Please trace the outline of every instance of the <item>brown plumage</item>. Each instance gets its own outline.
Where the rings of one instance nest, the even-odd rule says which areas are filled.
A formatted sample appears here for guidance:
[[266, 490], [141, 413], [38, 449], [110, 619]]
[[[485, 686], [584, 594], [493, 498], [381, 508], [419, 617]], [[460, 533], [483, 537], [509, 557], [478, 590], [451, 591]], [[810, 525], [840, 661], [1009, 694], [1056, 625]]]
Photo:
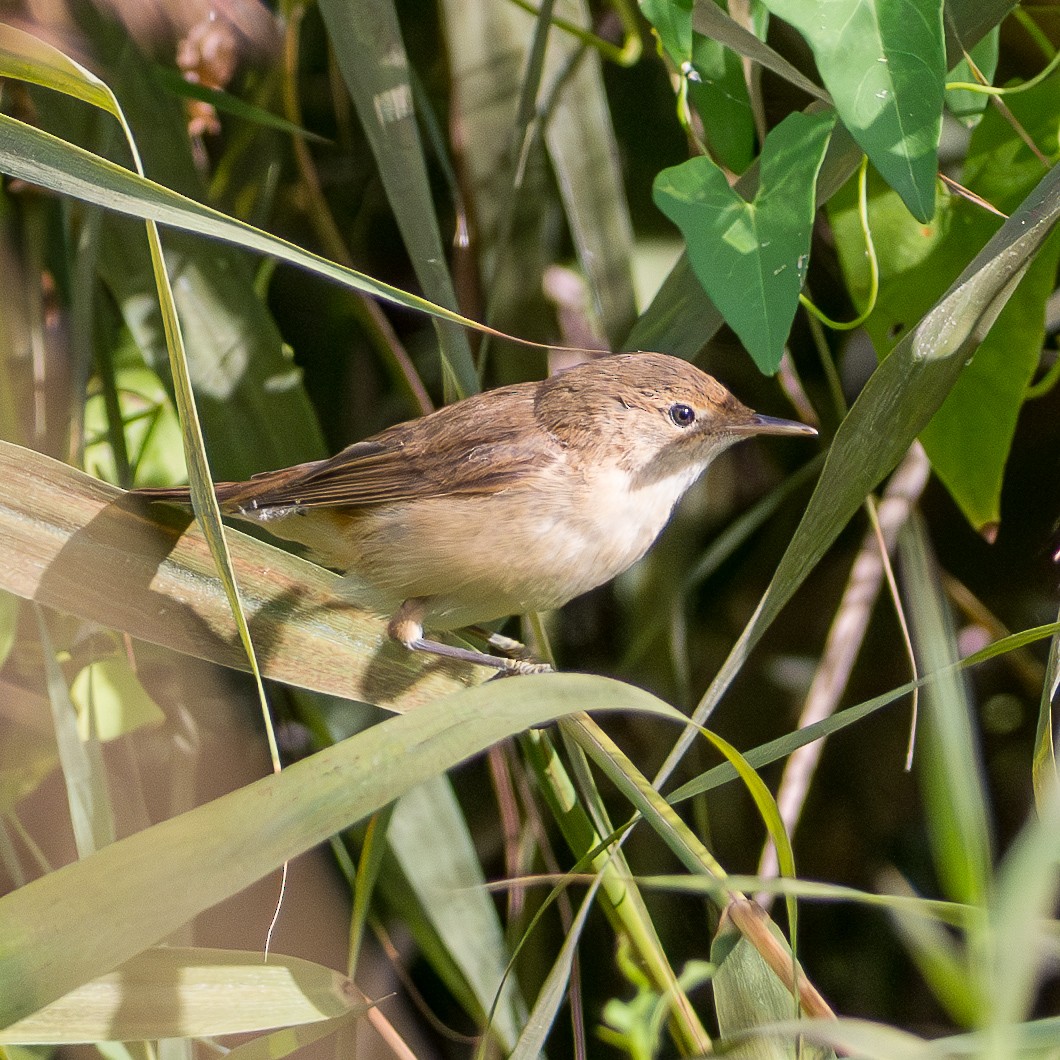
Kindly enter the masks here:
[[[543, 381], [513, 385], [482, 393], [410, 422], [399, 424], [328, 459], [258, 475], [244, 483], [221, 483], [215, 488], [223, 513], [263, 524], [273, 535], [304, 544], [317, 559], [346, 573], [350, 595], [357, 603], [391, 616], [391, 634], [409, 646], [510, 669], [527, 667], [423, 640], [422, 625], [451, 629], [524, 611], [551, 609], [619, 574], [642, 556], [661, 531], [678, 499], [718, 453], [750, 433], [813, 434], [812, 427], [755, 415], [712, 378], [683, 360], [660, 354], [615, 355], [588, 362]], [[187, 488], [139, 491], [149, 499], [188, 502]]]

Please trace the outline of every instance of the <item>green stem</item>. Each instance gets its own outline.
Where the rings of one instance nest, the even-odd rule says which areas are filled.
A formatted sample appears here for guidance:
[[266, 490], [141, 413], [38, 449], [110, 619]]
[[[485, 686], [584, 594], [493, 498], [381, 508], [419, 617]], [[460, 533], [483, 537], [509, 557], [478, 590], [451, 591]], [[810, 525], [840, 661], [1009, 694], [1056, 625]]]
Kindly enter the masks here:
[[548, 736], [539, 730], [532, 730], [521, 737], [522, 747], [537, 776], [541, 790], [571, 850], [578, 858], [598, 848], [591, 860], [592, 867], [601, 877], [602, 904], [610, 920], [629, 939], [658, 993], [672, 998], [671, 1027], [681, 1048], [688, 1056], [712, 1052], [710, 1039], [670, 966], [640, 892], [632, 882], [632, 875], [622, 852], [616, 847], [610, 849], [603, 847], [601, 837], [578, 800], [574, 784]]

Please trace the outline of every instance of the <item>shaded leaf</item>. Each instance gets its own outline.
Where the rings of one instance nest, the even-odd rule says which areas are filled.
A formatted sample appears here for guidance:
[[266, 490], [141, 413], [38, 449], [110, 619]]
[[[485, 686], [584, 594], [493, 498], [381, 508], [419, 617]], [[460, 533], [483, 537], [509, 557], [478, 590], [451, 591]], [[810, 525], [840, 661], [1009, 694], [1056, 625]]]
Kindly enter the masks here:
[[159, 185], [103, 158], [0, 113], [0, 171], [50, 189], [128, 215], [153, 220], [166, 225], [212, 237], [276, 257], [384, 301], [505, 338], [510, 338], [448, 309], [330, 261]]
[[944, 672], [925, 689], [917, 766], [924, 790], [927, 828], [932, 841], [935, 865], [945, 894], [952, 899], [979, 906], [985, 902], [992, 873], [992, 851], [981, 753], [973, 723], [974, 713], [962, 675], [949, 668], [959, 657], [952, 621], [939, 579], [938, 569], [921, 520], [913, 517], [903, 528], [898, 538], [911, 638], [922, 673]]
[[[687, 254], [682, 254], [623, 344], [625, 350], [654, 349], [693, 359], [721, 327], [722, 318], [691, 270]], [[962, 47], [972, 45], [1004, 18], [1014, 5], [1013, 0], [952, 0], [947, 6], [946, 34], [948, 62], [951, 66], [960, 60]], [[817, 202], [824, 203], [846, 182], [859, 166], [864, 153], [843, 126], [836, 126], [818, 179]], [[697, 0], [692, 23], [696, 30], [760, 61], [750, 48], [766, 48], [760, 41], [726, 16], [713, 0]], [[746, 197], [753, 195], [757, 173], [753, 168], [737, 182], [736, 188]], [[825, 93], [803, 76], [804, 89], [817, 99], [831, 101]], [[808, 111], [821, 112], [820, 104], [812, 104]], [[799, 83], [787, 73], [780, 74], [795, 83]], [[769, 69], [779, 72], [776, 67], [763, 63]]]
[[[559, 93], [545, 119], [544, 136], [580, 266], [586, 278], [593, 313], [610, 348], [614, 346], [633, 324], [636, 312], [631, 263], [633, 255], [633, 234], [619, 159], [620, 153], [610, 116], [599, 55], [592, 50], [586, 53], [575, 37], [553, 31], [546, 53], [542, 105], [549, 104], [553, 95]], [[576, 22], [592, 25], [587, 3], [578, 0]]]
[[585, 709], [638, 710], [681, 721], [678, 711], [634, 687], [594, 676], [554, 674], [495, 682], [429, 703], [412, 713], [395, 717], [248, 786], [123, 839], [0, 898], [0, 1027], [21, 1019], [83, 983], [104, 974], [166, 936], [201, 912], [278, 868], [282, 864], [443, 771], [512, 734]]
[[88, 739], [90, 734], [102, 742], [110, 741], [144, 726], [161, 724], [165, 719], [165, 715], [150, 697], [125, 659], [116, 656], [93, 662], [81, 669], [71, 684], [70, 697], [78, 712], [79, 729], [82, 739]]
[[735, 54], [746, 57], [808, 94], [811, 98], [826, 104], [831, 104], [829, 95], [758, 37], [732, 18], [715, 0], [695, 0], [693, 12], [693, 27], [695, 31], [731, 49]]
[[[354, 5], [341, 0], [320, 0], [320, 7], [338, 65], [357, 110], [361, 124], [375, 157], [384, 187], [421, 286], [429, 299], [455, 312], [457, 300], [442, 243], [415, 116], [405, 48], [392, 0], [362, 0]], [[479, 385], [466, 333], [436, 317], [436, 327], [442, 354], [461, 397], [478, 391]]]
[[[996, 1040], [1008, 1041], [1010, 1025], [1033, 1014], [1040, 987], [1056, 958], [1056, 904], [1060, 889], [1060, 786], [1052, 779], [1046, 781], [1038, 805], [1008, 850], [998, 872], [990, 906], [990, 920], [984, 957], [978, 969], [983, 974], [983, 993], [989, 1000], [989, 1023]], [[1060, 1042], [1060, 1020], [1053, 1020], [1054, 1041]]]
[[[752, 618], [693, 714], [695, 722], [703, 724], [746, 661], [747, 655], [861, 505], [866, 495], [893, 469], [953, 387], [959, 374], [992, 326], [1010, 294], [1060, 219], [1060, 169], [1051, 171], [916, 328], [906, 336], [870, 378], [837, 431], [820, 478], [800, 524]], [[693, 738], [686, 733], [678, 740], [659, 775], [665, 778]]]
[[745, 1040], [743, 1033], [792, 1018], [795, 1014], [795, 1001], [756, 949], [725, 916], [712, 943], [710, 957], [716, 968], [712, 979], [720, 1034], [727, 1045], [725, 1055], [744, 1060], [785, 1060], [799, 1056], [812, 1060], [819, 1060], [833, 1054], [815, 1049], [798, 1052], [794, 1042], [777, 1038], [752, 1036]]
[[[1025, 392], [1038, 363], [1045, 330], [1045, 302], [1052, 290], [1060, 242], [1052, 239], [1038, 254], [1034, 263], [921, 437], [933, 467], [974, 527], [981, 529], [998, 521], [1003, 474]], [[870, 199], [870, 223], [878, 252], [881, 274], [880, 295], [866, 326], [879, 357], [886, 357], [896, 342], [910, 330], [967, 262], [1000, 226], [1000, 220], [962, 198], [944, 197], [934, 221], [924, 226], [909, 217], [896, 196], [876, 181]], [[962, 179], [971, 189], [1006, 212], [1014, 210], [1042, 176], [1042, 166], [1004, 118], [992, 107], [973, 133]], [[845, 189], [835, 198], [830, 212], [844, 274], [858, 308], [867, 306], [868, 280], [853, 189]], [[1056, 152], [1055, 89], [1046, 85], [1011, 98], [1010, 106], [1036, 142], [1049, 153]]]
[[[963, 90], [954, 90], [945, 92], [945, 102], [948, 110], [970, 127], [975, 125], [986, 109], [989, 98], [988, 94]], [[999, 57], [1000, 27], [994, 27], [970, 52], [971, 59], [986, 79], [987, 84], [993, 83]], [[963, 57], [946, 77], [947, 84], [956, 82], [976, 83], [977, 79], [968, 60]]]
[[514, 977], [505, 975], [510, 958], [493, 898], [490, 894], [466, 822], [448, 779], [440, 775], [410, 792], [396, 803], [387, 832], [388, 842], [425, 915], [429, 919], [450, 959], [456, 964], [470, 988], [480, 1013], [489, 1013], [498, 992], [503, 991], [494, 1015], [493, 1030], [506, 1048], [513, 1047], [524, 1015]]
[[578, 944], [581, 939], [586, 919], [596, 900], [599, 881], [595, 881], [589, 888], [567, 933], [517, 1042], [510, 1055], [510, 1060], [533, 1060], [540, 1055], [560, 1007], [567, 994]]
[[697, 78], [689, 81], [688, 93], [703, 123], [706, 138], [712, 152], [722, 166], [740, 174], [753, 162], [756, 133], [742, 60], [737, 54], [709, 37], [696, 33], [693, 42], [692, 64]]
[[693, 43], [692, 30], [692, 20], [693, 0], [642, 0], [640, 7], [642, 13], [652, 25], [663, 48], [677, 67], [691, 60]]

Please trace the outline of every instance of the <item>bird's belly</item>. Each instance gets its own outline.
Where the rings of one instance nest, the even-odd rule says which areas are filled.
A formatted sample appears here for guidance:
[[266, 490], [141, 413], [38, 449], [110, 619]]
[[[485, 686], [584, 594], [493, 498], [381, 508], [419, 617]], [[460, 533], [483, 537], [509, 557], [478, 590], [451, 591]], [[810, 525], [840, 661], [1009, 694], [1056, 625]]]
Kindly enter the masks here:
[[490, 495], [424, 499], [358, 511], [344, 528], [315, 522], [318, 512], [290, 516], [269, 529], [303, 542], [333, 566], [349, 572], [350, 591], [357, 603], [389, 615], [407, 598], [427, 599], [427, 627], [456, 628], [528, 611], [553, 609], [618, 575], [642, 556], [661, 531], [680, 492], [674, 487], [630, 492], [623, 477], [597, 475], [592, 489], [557, 497], [555, 491], [509, 490]]

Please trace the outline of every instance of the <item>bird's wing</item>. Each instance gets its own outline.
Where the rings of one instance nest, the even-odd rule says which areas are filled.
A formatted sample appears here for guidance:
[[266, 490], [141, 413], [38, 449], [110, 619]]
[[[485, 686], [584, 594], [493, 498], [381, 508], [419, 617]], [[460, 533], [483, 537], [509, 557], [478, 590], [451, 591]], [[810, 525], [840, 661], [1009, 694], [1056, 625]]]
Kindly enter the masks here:
[[324, 507], [358, 508], [439, 496], [491, 494], [512, 487], [528, 470], [545, 466], [560, 458], [553, 438], [534, 427], [532, 403], [516, 402], [510, 406], [504, 424], [482, 414], [490, 409], [474, 397], [419, 420], [397, 425], [366, 441], [356, 443], [329, 459], [257, 476], [223, 498], [227, 510], [248, 513]]

